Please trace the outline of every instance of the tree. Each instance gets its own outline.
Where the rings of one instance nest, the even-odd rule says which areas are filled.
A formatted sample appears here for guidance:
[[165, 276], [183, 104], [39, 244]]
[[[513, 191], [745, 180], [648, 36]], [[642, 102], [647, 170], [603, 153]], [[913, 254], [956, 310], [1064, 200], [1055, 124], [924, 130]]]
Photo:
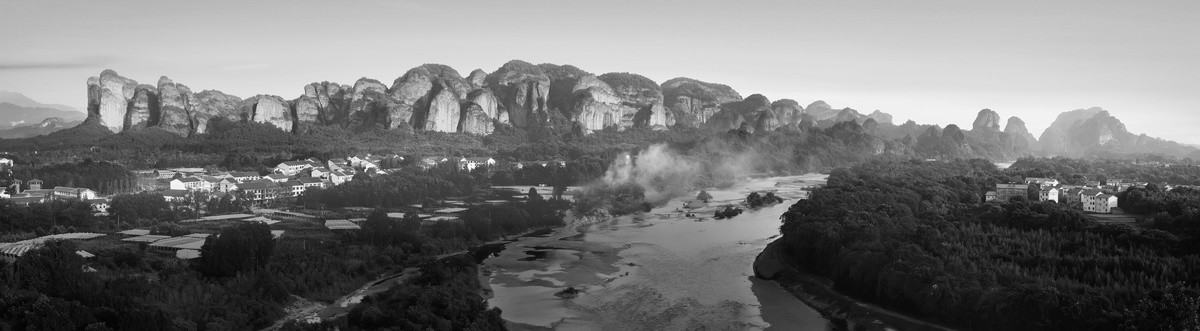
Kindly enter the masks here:
[[543, 197], [539, 194], [538, 193], [535, 188], [531, 187], [528, 191], [527, 193], [528, 201], [532, 202], [533, 201], [542, 201]]
[[209, 276], [220, 277], [227, 277], [265, 266], [268, 262], [273, 251], [275, 242], [269, 227], [265, 224], [257, 222], [250, 222], [226, 228], [217, 236], [210, 236], [202, 247], [200, 260], [204, 273]]
[[18, 286], [57, 297], [69, 299], [78, 299], [83, 291], [91, 287], [90, 278], [83, 271], [83, 258], [76, 253], [77, 249], [73, 242], [59, 240], [54, 240], [45, 243], [43, 247], [30, 251], [16, 261], [14, 268], [15, 276]]
[[696, 198], [696, 199], [705, 203], [708, 203], [712, 198], [712, 196], [707, 192], [703, 190], [701, 190]]

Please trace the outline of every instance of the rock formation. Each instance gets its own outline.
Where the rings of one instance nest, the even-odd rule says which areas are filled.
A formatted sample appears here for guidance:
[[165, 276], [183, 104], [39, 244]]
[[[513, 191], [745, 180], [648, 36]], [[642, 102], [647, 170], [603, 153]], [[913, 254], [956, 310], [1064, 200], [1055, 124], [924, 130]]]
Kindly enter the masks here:
[[283, 130], [291, 132], [293, 129], [293, 119], [290, 110], [289, 103], [281, 97], [270, 95], [258, 95], [253, 97], [245, 99], [242, 103], [241, 107], [245, 113], [249, 114], [249, 120], [251, 121], [270, 124]]
[[491, 119], [500, 120], [498, 108], [499, 106], [497, 99], [491, 91], [487, 89], [480, 89], [471, 92], [468, 96], [468, 100], [476, 105]]
[[456, 92], [453, 89], [447, 88], [441, 90], [430, 102], [425, 119], [424, 130], [443, 132], [458, 132], [459, 122], [461, 116], [459, 98]]
[[797, 125], [802, 119], [803, 109], [796, 100], [788, 99], [781, 99], [771, 103], [771, 110], [777, 115], [781, 125]]
[[602, 129], [612, 126], [620, 126], [623, 115], [622, 101], [607, 83], [592, 75], [586, 75], [578, 79], [572, 90], [575, 100], [569, 119], [577, 122], [585, 133]]
[[385, 128], [390, 128], [405, 123], [412, 123], [413, 112], [411, 107], [397, 103], [389, 95], [386, 87], [377, 80], [363, 77], [356, 81], [350, 93], [350, 101], [347, 113], [347, 125], [353, 128], [357, 128], [379, 126]]
[[621, 99], [622, 115], [620, 122], [621, 128], [637, 127], [665, 128], [674, 124], [672, 115], [669, 115], [663, 105], [663, 96], [660, 86], [652, 80], [640, 75], [629, 73], [608, 73], [598, 76], [599, 79], [609, 84], [616, 96]]
[[972, 132], [1000, 132], [1000, 117], [998, 113], [989, 109], [983, 109], [979, 111], [977, 116], [972, 125]]
[[536, 66], [543, 71], [550, 80], [549, 93], [547, 100], [547, 106], [548, 110], [557, 110], [566, 117], [570, 118], [573, 114], [575, 100], [574, 89], [580, 78], [587, 76], [592, 74], [570, 65], [560, 65], [545, 63]]
[[813, 117], [813, 120], [819, 122], [833, 119], [837, 117], [839, 111], [833, 110], [831, 106], [824, 101], [818, 100], [804, 107], [805, 113]]
[[737, 92], [727, 85], [709, 83], [689, 78], [679, 77], [664, 82], [661, 86], [663, 92], [665, 105], [672, 114], [677, 124], [687, 127], [701, 127], [714, 115], [721, 110], [721, 105], [727, 103], [741, 101], [742, 97]]
[[485, 112], [481, 106], [473, 102], [467, 102], [462, 109], [462, 115], [459, 121], [458, 132], [480, 135], [486, 135], [492, 133], [494, 129], [494, 118]]
[[136, 81], [121, 76], [109, 68], [103, 71], [98, 77], [91, 77], [88, 81], [88, 111], [89, 117], [95, 117], [101, 125], [107, 127], [113, 132], [119, 132], [123, 129], [125, 116], [129, 106], [129, 100], [134, 97], [135, 90], [138, 85]]
[[488, 76], [486, 83], [494, 92], [500, 104], [501, 112], [506, 112], [509, 120], [514, 126], [523, 128], [540, 125], [546, 117], [547, 106], [550, 84], [550, 78], [538, 67], [520, 60], [514, 60], [506, 63]]
[[155, 106], [157, 100], [155, 87], [143, 84], [136, 87], [133, 97], [130, 101], [124, 116], [123, 121], [122, 130], [127, 131], [136, 131], [151, 126], [157, 116], [156, 111], [152, 110]]
[[165, 130], [176, 134], [185, 136], [191, 133], [192, 127], [190, 116], [191, 104], [190, 100], [194, 97], [192, 91], [186, 86], [182, 84], [177, 84], [172, 81], [166, 76], [161, 76], [158, 82], [158, 96], [159, 104], [158, 108], [159, 114], [156, 125]]
[[863, 120], [867, 117], [863, 115], [857, 111], [851, 108], [847, 107], [839, 111], [833, 120], [836, 123], [851, 121], [853, 121], [857, 123]]
[[215, 90], [206, 90], [198, 93], [189, 101], [192, 103], [191, 110], [191, 114], [192, 132], [200, 134], [208, 132], [208, 125], [211, 121], [219, 118], [232, 121], [242, 121], [248, 118], [246, 113], [242, 112], [240, 107], [242, 102], [241, 98], [223, 93]]
[[331, 125], [336, 124], [345, 125], [348, 121], [348, 112], [349, 100], [346, 95], [352, 93], [352, 87], [329, 82], [307, 84], [304, 89], [304, 94], [295, 101], [296, 117], [297, 121], [302, 124], [320, 124]]
[[486, 88], [486, 79], [488, 74], [484, 71], [480, 69], [476, 69], [470, 73], [466, 79], [471, 86], [472, 90], [477, 90]]
[[870, 114], [866, 116], [874, 120], [879, 124], [886, 124], [890, 125], [893, 124], [893, 116], [887, 113], [885, 113], [879, 110], [875, 110]]
[[[777, 119], [763, 119], [763, 113], [768, 113], [768, 116], [775, 116], [771, 111], [772, 104], [769, 99], [760, 94], [753, 94], [740, 101], [727, 103], [722, 106], [722, 110], [715, 114], [705, 123], [705, 127], [718, 130], [741, 129], [747, 128], [751, 130], [771, 130], [778, 126], [779, 122]], [[766, 127], [758, 127], [760, 122], [768, 126]]]
[[1027, 151], [1038, 150], [1038, 141], [1028, 130], [1025, 123], [1019, 118], [1014, 116], [1009, 118], [1005, 126], [1004, 131], [1006, 133], [1013, 139], [1014, 146], [1019, 150]]

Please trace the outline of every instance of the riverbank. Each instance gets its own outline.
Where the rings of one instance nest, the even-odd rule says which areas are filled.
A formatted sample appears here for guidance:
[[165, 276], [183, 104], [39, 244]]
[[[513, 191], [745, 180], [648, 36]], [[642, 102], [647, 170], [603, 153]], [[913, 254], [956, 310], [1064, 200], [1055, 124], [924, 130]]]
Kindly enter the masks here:
[[780, 238], [769, 244], [756, 259], [754, 265], [755, 276], [761, 279], [774, 280], [785, 290], [817, 311], [837, 325], [848, 330], [861, 330], [880, 331], [889, 330], [948, 331], [953, 329], [890, 310], [858, 300], [836, 290], [833, 280], [798, 269], [787, 264], [788, 257]]

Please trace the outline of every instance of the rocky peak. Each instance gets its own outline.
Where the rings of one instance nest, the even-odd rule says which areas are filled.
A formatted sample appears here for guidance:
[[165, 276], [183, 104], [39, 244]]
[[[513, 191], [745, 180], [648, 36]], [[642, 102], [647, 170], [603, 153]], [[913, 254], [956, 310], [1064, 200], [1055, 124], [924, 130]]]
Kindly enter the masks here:
[[486, 81], [487, 73], [481, 69], [475, 69], [470, 73], [466, 79], [471, 86], [471, 88], [476, 90], [486, 88]]
[[192, 131], [191, 124], [191, 100], [194, 96], [192, 91], [186, 86], [182, 84], [178, 84], [174, 82], [166, 76], [161, 76], [158, 82], [158, 98], [159, 104], [158, 109], [159, 115], [156, 123], [160, 128], [176, 134], [186, 136]]
[[983, 109], [979, 111], [977, 116], [973, 123], [972, 128], [973, 132], [1000, 132], [1000, 117], [996, 112], [989, 109]]
[[129, 100], [129, 104], [123, 117], [122, 131], [134, 131], [143, 129], [153, 125], [158, 121], [159, 114], [157, 93], [155, 87], [144, 84], [139, 84], [135, 89], [134, 96]]
[[195, 94], [191, 101], [192, 104], [191, 121], [194, 133], [207, 133], [207, 128], [210, 121], [220, 118], [232, 121], [241, 121], [247, 119], [247, 114], [240, 110], [242, 99], [236, 96], [226, 94], [220, 91], [212, 90], [205, 90]]
[[105, 69], [99, 76], [88, 78], [88, 117], [95, 118], [98, 123], [114, 132], [119, 132], [123, 129], [125, 116], [128, 109], [130, 100], [134, 97], [136, 88], [139, 84], [135, 81], [121, 76], [111, 69]]
[[834, 120], [839, 123], [842, 122], [853, 121], [857, 123], [862, 119], [866, 117], [858, 112], [858, 111], [848, 107], [844, 108], [838, 112]]
[[356, 81], [350, 92], [350, 101], [347, 113], [347, 125], [353, 128], [372, 127], [390, 128], [401, 123], [412, 123], [413, 112], [411, 106], [398, 104], [390, 95], [385, 85], [379, 81], [374, 79], [363, 77]]
[[611, 86], [594, 75], [585, 75], [580, 77], [572, 88], [573, 99], [575, 100], [568, 118], [579, 124], [579, 129], [585, 133], [603, 129], [610, 126], [619, 126], [625, 110], [621, 105], [622, 99], [616, 94]]
[[566, 117], [572, 116], [574, 103], [574, 93], [573, 89], [580, 78], [591, 74], [574, 66], [568, 65], [559, 65], [547, 63], [537, 65], [547, 76], [550, 80], [549, 94], [547, 102], [547, 107], [553, 110], [557, 110]]
[[741, 95], [730, 87], [726, 85], [706, 82], [684, 77], [679, 77], [664, 82], [661, 86], [664, 97], [664, 102], [669, 111], [672, 112], [677, 124], [689, 127], [699, 127], [705, 123], [715, 114], [720, 111], [723, 104], [742, 100]]
[[661, 88], [656, 82], [638, 74], [626, 73], [607, 73], [597, 77], [610, 85], [616, 95], [622, 99], [622, 105], [633, 109], [623, 111], [621, 122], [622, 127], [666, 127], [674, 124], [668, 120], [674, 117], [667, 114], [663, 104], [663, 96]]
[[272, 95], [257, 95], [243, 101], [241, 107], [245, 113], [249, 114], [249, 120], [251, 121], [270, 124], [285, 131], [292, 132], [293, 128], [293, 119], [290, 110], [290, 105], [286, 100], [281, 97]]
[[1037, 150], [1037, 140], [1028, 130], [1024, 121], [1019, 118], [1014, 116], [1009, 118], [1004, 128], [1004, 132], [1014, 139], [1014, 145], [1019, 150]]
[[835, 110], [827, 103], [821, 100], [817, 100], [805, 107], [805, 113], [812, 116], [815, 121], [821, 121], [835, 119], [838, 115], [839, 111]]
[[796, 100], [788, 99], [781, 99], [771, 103], [771, 109], [779, 118], [781, 125], [793, 125], [798, 124], [802, 119], [803, 109]]
[[500, 102], [501, 112], [507, 112], [510, 122], [517, 127], [527, 127], [540, 125], [542, 119], [546, 119], [547, 103], [549, 95], [550, 79], [541, 69], [527, 62], [518, 60], [513, 60], [506, 63], [488, 76], [487, 84], [496, 93], [496, 97]]
[[885, 113], [879, 110], [876, 110], [866, 116], [875, 120], [879, 124], [893, 124], [893, 117], [891, 114]]

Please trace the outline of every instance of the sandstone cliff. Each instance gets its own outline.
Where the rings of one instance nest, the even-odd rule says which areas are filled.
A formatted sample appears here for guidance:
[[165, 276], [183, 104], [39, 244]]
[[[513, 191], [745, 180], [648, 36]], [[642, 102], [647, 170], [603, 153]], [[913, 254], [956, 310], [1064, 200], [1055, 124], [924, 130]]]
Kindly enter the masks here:
[[347, 113], [347, 125], [352, 128], [376, 127], [389, 128], [400, 125], [412, 123], [413, 116], [412, 107], [396, 102], [389, 94], [386, 87], [377, 80], [363, 77], [356, 81], [350, 93], [350, 100]]
[[157, 110], [151, 110], [157, 102], [156, 91], [154, 87], [142, 84], [136, 87], [133, 97], [129, 102], [123, 121], [123, 131], [134, 131], [143, 129], [150, 126], [157, 116]]
[[157, 108], [159, 113], [156, 125], [162, 129], [179, 135], [186, 136], [192, 132], [190, 113], [191, 109], [191, 100], [194, 96], [192, 91], [186, 86], [182, 84], [177, 84], [165, 76], [161, 76], [158, 82], [158, 98], [159, 104]]
[[1010, 117], [1005, 125], [1004, 132], [1008, 134], [1013, 140], [1014, 146], [1020, 150], [1031, 151], [1039, 150], [1038, 141], [1028, 130], [1024, 121], [1017, 117]]
[[597, 78], [609, 84], [616, 96], [621, 99], [622, 115], [620, 122], [621, 128], [636, 127], [646, 127], [660, 129], [665, 129], [674, 124], [674, 116], [668, 113], [663, 105], [663, 96], [660, 86], [652, 80], [640, 75], [629, 73], [606, 73]]
[[90, 118], [94, 117], [99, 124], [114, 132], [120, 132], [124, 127], [124, 120], [129, 107], [129, 102], [134, 96], [138, 82], [119, 75], [114, 71], [110, 69], [104, 71], [97, 77], [88, 78], [88, 114]]
[[242, 121], [248, 119], [247, 114], [242, 112], [240, 107], [242, 102], [241, 98], [223, 93], [215, 90], [206, 90], [195, 94], [195, 97], [190, 100], [192, 104], [191, 121], [194, 133], [207, 133], [208, 124], [213, 120], [218, 118], [232, 121]]
[[241, 103], [241, 108], [244, 113], [249, 114], [249, 120], [251, 121], [270, 124], [276, 127], [289, 132], [293, 131], [293, 119], [290, 110], [291, 109], [289, 103], [281, 97], [270, 95], [259, 95], [246, 99]]
[[500, 111], [508, 114], [508, 119], [514, 126], [522, 128], [541, 125], [547, 117], [547, 103], [549, 95], [550, 79], [541, 69], [527, 62], [518, 60], [513, 60], [506, 63], [494, 72], [488, 75], [486, 83], [495, 93], [500, 105]]
[[575, 100], [568, 118], [579, 124], [580, 129], [585, 133], [603, 129], [612, 126], [620, 127], [624, 109], [621, 105], [622, 99], [615, 92], [609, 84], [592, 75], [586, 75], [579, 78], [572, 91]]
[[1000, 115], [994, 111], [987, 109], [983, 109], [978, 112], [977, 116], [972, 125], [972, 132], [1000, 132]]
[[742, 101], [741, 95], [729, 86], [725, 85], [705, 82], [689, 78], [679, 77], [664, 82], [661, 86], [664, 98], [664, 103], [675, 119], [676, 124], [688, 127], [701, 127], [714, 115], [721, 110], [721, 105], [726, 103]]

